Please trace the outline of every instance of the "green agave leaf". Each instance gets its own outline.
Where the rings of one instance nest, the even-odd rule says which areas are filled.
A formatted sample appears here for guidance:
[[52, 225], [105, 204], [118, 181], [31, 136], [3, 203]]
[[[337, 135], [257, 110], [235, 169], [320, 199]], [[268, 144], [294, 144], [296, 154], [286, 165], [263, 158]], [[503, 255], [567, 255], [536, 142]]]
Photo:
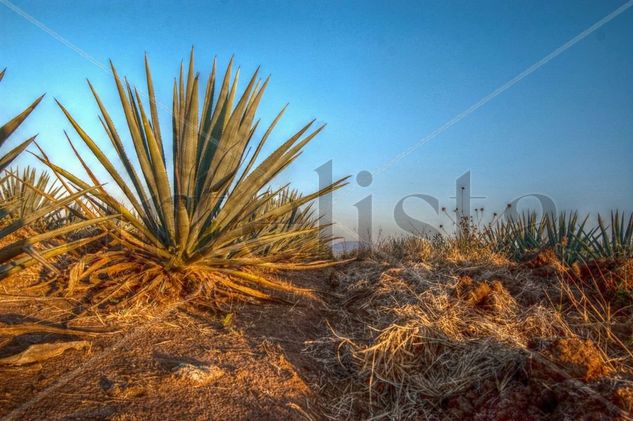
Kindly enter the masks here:
[[23, 111], [18, 115], [11, 120], [0, 127], [0, 146], [2, 146], [12, 133], [18, 128], [37, 106], [41, 101], [45, 95], [42, 95]]

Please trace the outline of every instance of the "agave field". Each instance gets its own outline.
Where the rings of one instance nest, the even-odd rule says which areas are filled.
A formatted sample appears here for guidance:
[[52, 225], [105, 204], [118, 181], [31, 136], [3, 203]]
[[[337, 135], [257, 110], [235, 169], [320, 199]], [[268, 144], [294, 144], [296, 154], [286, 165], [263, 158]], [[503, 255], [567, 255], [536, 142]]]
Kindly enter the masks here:
[[[195, 72], [194, 51], [174, 82], [169, 121], [158, 121], [163, 102], [156, 98], [149, 60], [145, 58], [145, 87], [139, 91], [111, 67], [118, 104], [106, 104], [88, 81], [103, 130], [90, 134], [73, 115], [78, 104], [57, 104], [72, 130], [64, 136], [83, 173], [76, 173], [49, 157], [46, 146], [29, 137], [11, 150], [4, 145], [44, 98], [40, 97], [0, 129], [0, 218], [0, 338], [0, 414], [11, 419], [146, 419], [160, 412], [170, 419], [437, 419], [462, 418], [491, 419], [629, 419], [633, 403], [633, 214], [615, 210], [607, 217], [566, 212], [556, 215], [528, 212], [517, 218], [498, 218], [481, 227], [466, 221], [457, 233], [431, 238], [393, 238], [343, 256], [334, 256], [312, 202], [345, 186], [346, 177], [316, 192], [301, 193], [289, 185], [275, 186], [276, 177], [291, 165], [323, 128], [310, 121], [265, 157], [262, 153], [284, 113], [284, 109], [269, 123], [260, 123], [256, 113], [269, 81], [255, 72], [241, 88], [232, 60], [223, 73], [214, 66], [205, 81]], [[28, 149], [39, 161], [39, 168], [19, 168], [11, 163]]]

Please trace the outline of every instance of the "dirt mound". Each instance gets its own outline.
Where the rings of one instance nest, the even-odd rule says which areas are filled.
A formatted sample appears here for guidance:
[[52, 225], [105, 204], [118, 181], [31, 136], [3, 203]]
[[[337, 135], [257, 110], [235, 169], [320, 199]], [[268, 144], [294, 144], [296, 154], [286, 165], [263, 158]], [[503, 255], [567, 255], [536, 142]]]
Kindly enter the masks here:
[[[633, 379], [629, 355], [605, 342], [605, 325], [613, 332], [620, 328], [624, 335], [629, 327], [624, 320], [590, 318], [580, 310], [593, 307], [594, 291], [585, 289], [575, 307], [560, 297], [560, 281], [570, 286], [568, 272], [550, 251], [534, 257], [533, 261], [506, 268], [488, 268], [469, 264], [463, 267], [448, 265], [426, 269], [375, 267], [380, 273], [367, 282], [350, 271], [339, 282], [341, 296], [353, 296], [354, 306], [347, 307], [350, 325], [338, 322], [334, 336], [322, 341], [335, 348], [326, 352], [321, 348], [318, 353], [331, 355], [328, 367], [342, 366], [337, 380], [327, 386], [341, 391], [333, 398], [331, 417], [368, 418], [379, 415], [397, 419], [411, 418], [523, 419], [550, 419], [575, 418], [623, 419], [629, 393], [623, 385], [616, 393], [614, 378]], [[361, 319], [365, 324], [354, 324], [353, 319]]]
[[527, 268], [532, 269], [534, 275], [547, 278], [554, 277], [567, 273], [567, 269], [552, 249], [546, 249], [527, 256], [523, 260], [523, 265]]
[[573, 279], [583, 284], [590, 284], [594, 283], [598, 285], [603, 293], [615, 292], [619, 290], [624, 291], [633, 292], [633, 259], [600, 259], [581, 263], [575, 262], [569, 271]]
[[[625, 411], [630, 411], [633, 403], [633, 389], [629, 386], [618, 386], [614, 388], [608, 383], [599, 382], [613, 372], [596, 347], [591, 341], [578, 339], [556, 339], [540, 342], [541, 349], [530, 357], [526, 354], [520, 369], [504, 383], [488, 380], [474, 385], [467, 391], [446, 401], [442, 408], [455, 419], [498, 420], [583, 419], [628, 419]], [[592, 383], [586, 386], [584, 382]]]
[[[517, 420], [556, 420], [560, 419], [581, 420], [630, 420], [623, 402], [614, 398], [612, 402], [599, 395], [592, 395], [585, 393], [579, 393], [576, 385], [563, 382], [550, 384], [544, 384], [528, 379], [513, 381], [499, 391], [493, 384], [488, 384], [481, 388], [466, 393], [460, 401], [466, 405], [448, 411], [455, 419], [496, 420], [510, 421]], [[477, 406], [471, 406], [473, 402], [482, 404]]]
[[455, 287], [455, 293], [457, 297], [465, 301], [466, 304], [473, 308], [483, 311], [489, 311], [502, 313], [511, 309], [515, 304], [514, 300], [511, 294], [499, 280], [489, 281], [475, 281], [469, 276], [460, 276], [457, 284]]
[[453, 398], [446, 403], [446, 411], [454, 419], [497, 420], [532, 420], [541, 419], [544, 415], [552, 413], [557, 404], [555, 395], [551, 391], [533, 384], [525, 384], [514, 381], [500, 390], [497, 384], [492, 381], [486, 381], [478, 387], [472, 389], [460, 396]]
[[568, 338], [555, 338], [557, 339], [541, 341], [536, 347], [540, 354], [548, 360], [532, 360], [531, 371], [531, 375], [538, 378], [564, 380], [565, 378], [559, 369], [569, 376], [576, 379], [586, 381], [593, 381], [610, 374], [612, 370], [607, 364], [604, 356], [590, 339]]

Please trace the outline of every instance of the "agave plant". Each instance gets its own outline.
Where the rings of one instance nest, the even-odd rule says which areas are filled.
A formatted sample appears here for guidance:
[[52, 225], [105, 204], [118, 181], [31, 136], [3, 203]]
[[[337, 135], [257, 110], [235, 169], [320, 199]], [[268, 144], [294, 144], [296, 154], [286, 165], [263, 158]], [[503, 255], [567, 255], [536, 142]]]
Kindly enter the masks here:
[[522, 214], [519, 218], [512, 218], [504, 220], [499, 220], [485, 231], [489, 242], [496, 251], [503, 252], [516, 259], [520, 259], [526, 255], [542, 249], [546, 245], [545, 226], [535, 212], [527, 212]]
[[577, 212], [562, 212], [558, 215], [546, 214], [539, 218], [535, 211], [522, 214], [519, 218], [513, 218], [498, 222], [486, 230], [487, 239], [497, 251], [505, 252], [513, 258], [520, 259], [530, 254], [546, 249], [552, 249], [562, 261], [569, 264], [584, 259], [590, 255], [591, 239], [594, 231], [585, 229], [589, 216], [580, 221]]
[[601, 215], [598, 215], [598, 226], [599, 230], [594, 237], [593, 246], [594, 253], [597, 257], [616, 258], [633, 258], [633, 213], [630, 214], [628, 220], [625, 216], [624, 212], [615, 211], [610, 213], [610, 224], [607, 225]]
[[[63, 226], [56, 229], [21, 238], [16, 234], [25, 228], [30, 226], [48, 215], [68, 206], [84, 195], [88, 191], [80, 190], [60, 198], [51, 196], [47, 192], [39, 190], [38, 185], [32, 185], [26, 178], [21, 185], [47, 198], [37, 206], [32, 212], [24, 213], [8, 222], [6, 217], [17, 211], [22, 204], [18, 198], [0, 204], [0, 218], [3, 218], [0, 236], [3, 246], [0, 250], [0, 277], [6, 276], [39, 262], [51, 267], [46, 261], [51, 258], [76, 249], [94, 240], [95, 238], [84, 238], [74, 241], [57, 245], [43, 249], [37, 250], [36, 247], [54, 238], [90, 225], [106, 221], [113, 217], [104, 216], [70, 225]], [[0, 147], [9, 137], [31, 113], [43, 98], [43, 96], [36, 100], [22, 112], [0, 128]], [[18, 145], [0, 158], [0, 171], [4, 170], [10, 163], [34, 141], [35, 135]], [[2, 176], [2, 183], [6, 186], [15, 176], [10, 173]], [[4, 76], [4, 69], [0, 74], [0, 81]]]
[[[99, 292], [95, 296], [100, 303], [120, 302], [170, 294], [219, 294], [271, 298], [273, 291], [300, 291], [295, 287], [273, 279], [269, 274], [273, 270], [315, 268], [331, 263], [327, 261], [300, 259], [304, 256], [278, 246], [294, 238], [305, 238], [320, 232], [318, 226], [284, 222], [301, 207], [321, 195], [329, 193], [345, 184], [344, 178], [313, 194], [287, 198], [283, 204], [271, 206], [277, 196], [266, 189], [277, 175], [297, 158], [305, 145], [321, 131], [323, 126], [311, 131], [314, 121], [307, 124], [264, 159], [259, 156], [264, 145], [283, 114], [283, 109], [264, 132], [249, 155], [248, 148], [259, 131], [255, 114], [269, 79], [261, 82], [256, 71], [241, 94], [237, 93], [239, 69], [234, 75], [232, 59], [220, 83], [216, 76], [215, 60], [203, 94], [199, 96], [199, 75], [194, 73], [194, 55], [192, 50], [187, 73], [181, 64], [179, 79], [173, 84], [171, 157], [165, 153], [165, 142], [158, 118], [158, 108], [149, 63], [145, 57], [148, 104], [144, 106], [140, 93], [127, 82], [123, 83], [112, 64], [112, 73], [133, 146], [133, 151], [126, 147], [108, 111], [93, 86], [88, 82], [101, 113], [100, 120], [120, 162], [114, 163], [60, 102], [59, 105], [78, 135], [114, 181], [118, 193], [107, 191], [71, 143], [90, 180], [84, 180], [46, 159], [42, 159], [51, 169], [82, 190], [97, 187], [90, 197], [104, 215], [119, 214], [125, 230], [113, 224], [113, 235], [121, 247], [83, 259], [81, 271], [73, 279], [73, 284], [81, 280], [94, 281]], [[172, 178], [168, 174], [170, 160], [173, 165]], [[99, 281], [106, 275], [108, 282]], [[277, 229], [266, 228], [276, 224]]]
[[[329, 243], [332, 239], [324, 237], [322, 231], [311, 229], [317, 227], [319, 223], [311, 203], [300, 208], [296, 208], [291, 211], [277, 218], [271, 218], [269, 223], [263, 224], [259, 230], [251, 234], [252, 238], [286, 232], [291, 228], [307, 230], [305, 235], [290, 237], [283, 241], [274, 242], [259, 250], [257, 254], [272, 256], [279, 260], [290, 259], [330, 258], [331, 254]], [[270, 190], [265, 193], [273, 196], [265, 204], [254, 212], [250, 219], [255, 219], [277, 208], [301, 199], [301, 194], [296, 190], [290, 189], [287, 185], [275, 192]]]
[[542, 222], [546, 226], [547, 238], [546, 247], [554, 250], [559, 259], [564, 263], [571, 264], [577, 261], [584, 260], [589, 256], [593, 231], [586, 231], [586, 225], [590, 215], [580, 220], [576, 211], [567, 213], [562, 212], [557, 216], [549, 214], [545, 215]]
[[[0, 183], [0, 204], [11, 204], [9, 212], [12, 218], [19, 219], [33, 213], [50, 204], [51, 199], [57, 200], [61, 197], [62, 187], [51, 182], [49, 173], [43, 172], [38, 173], [34, 168], [27, 167], [20, 172], [20, 169], [6, 170], [5, 175]], [[61, 209], [49, 216], [53, 217], [61, 211]], [[42, 227], [49, 225], [44, 220]]]

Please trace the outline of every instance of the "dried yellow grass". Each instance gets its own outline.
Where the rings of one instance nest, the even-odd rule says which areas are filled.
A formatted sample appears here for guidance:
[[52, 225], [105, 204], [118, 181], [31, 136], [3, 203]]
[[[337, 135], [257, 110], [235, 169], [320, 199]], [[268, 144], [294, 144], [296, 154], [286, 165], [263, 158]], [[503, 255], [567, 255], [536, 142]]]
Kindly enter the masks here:
[[[549, 302], [543, 291], [543, 281], [536, 282], [529, 271], [488, 250], [461, 249], [455, 244], [440, 248], [429, 248], [430, 241], [417, 239], [412, 241], [392, 242], [375, 249], [339, 279], [343, 289], [343, 307], [351, 313], [332, 329], [333, 336], [309, 343], [306, 350], [329, 367], [336, 365], [328, 374], [332, 388], [340, 388], [326, 412], [333, 419], [437, 419], [447, 415], [444, 403], [467, 392], [495, 385], [499, 395], [518, 374], [529, 371], [532, 359], [565, 377], [566, 373], [533, 349], [534, 341], [548, 338], [593, 339], [599, 349], [600, 364], [611, 368], [615, 354], [606, 343], [613, 342], [605, 331], [604, 306], [584, 303], [575, 324], [570, 314]], [[582, 382], [569, 377], [568, 382], [583, 394], [600, 400], [617, 414], [619, 410]], [[533, 304], [517, 303], [517, 297], [543, 296]], [[496, 279], [509, 279], [515, 287], [512, 294]], [[463, 273], [478, 274], [475, 282]], [[550, 288], [562, 288], [553, 279]], [[618, 360], [619, 370], [627, 367]], [[386, 254], [394, 251], [395, 259]], [[584, 330], [579, 328], [581, 323], [586, 323]]]

